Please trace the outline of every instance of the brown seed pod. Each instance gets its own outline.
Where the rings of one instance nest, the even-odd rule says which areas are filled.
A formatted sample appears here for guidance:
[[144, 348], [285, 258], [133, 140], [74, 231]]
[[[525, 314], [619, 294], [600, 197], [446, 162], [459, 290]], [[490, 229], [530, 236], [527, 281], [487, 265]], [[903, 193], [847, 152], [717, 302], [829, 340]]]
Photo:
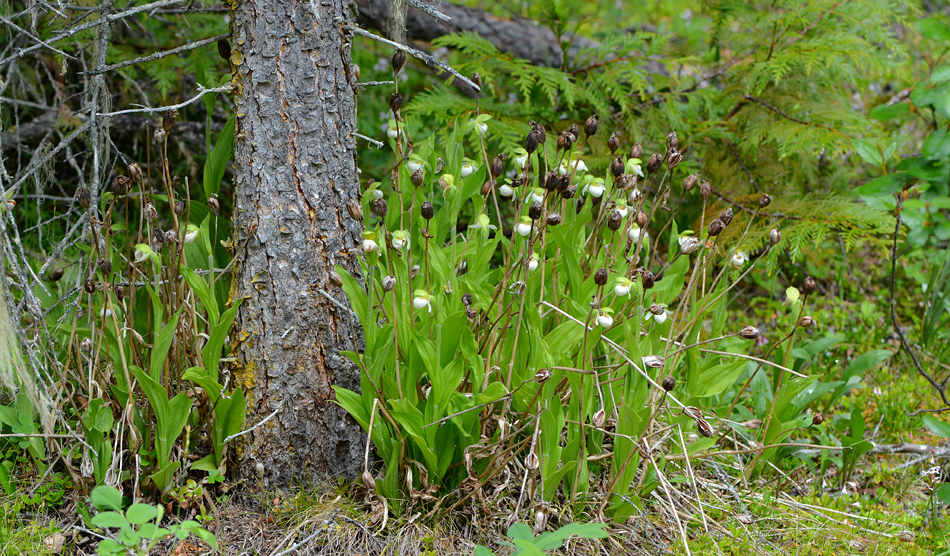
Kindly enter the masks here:
[[557, 190], [560, 181], [560, 177], [557, 173], [553, 171], [549, 171], [546, 175], [543, 182], [543, 186], [546, 191], [553, 191]]
[[596, 285], [600, 286], [604, 286], [607, 282], [609, 274], [607, 268], [600, 268], [595, 272], [594, 277], [594, 281]]
[[83, 208], [88, 209], [90, 208], [92, 199], [90, 192], [84, 188], [81, 187], [77, 189], [76, 196], [78, 202]]
[[95, 292], [96, 290], [96, 285], [94, 281], [90, 279], [87, 279], [84, 284], [84, 291], [87, 293], [91, 294]]
[[58, 282], [63, 277], [64, 271], [62, 268], [57, 268], [52, 270], [51, 270], [48, 276], [48, 280], [54, 282]]
[[611, 172], [614, 177], [618, 177], [624, 174], [625, 169], [625, 165], [622, 157], [616, 157], [611, 164]]
[[464, 293], [461, 299], [462, 299], [463, 304], [467, 307], [472, 305], [473, 299], [470, 293]]
[[820, 425], [824, 422], [825, 418], [823, 414], [824, 413], [818, 412], [813, 417], [812, 421], [812, 425], [816, 426]]
[[154, 141], [159, 145], [163, 145], [167, 137], [167, 134], [163, 128], [157, 127], [153, 135]]
[[215, 215], [218, 215], [220, 210], [220, 204], [216, 194], [214, 194], [208, 198], [208, 205], [209, 207]]
[[806, 315], [799, 320], [798, 326], [804, 328], [809, 328], [815, 325], [814, 319], [810, 316]]
[[642, 159], [643, 149], [641, 145], [638, 143], [631, 147], [630, 154], [630, 158]]
[[539, 142], [543, 145], [546, 141], [546, 131], [543, 125], [530, 119], [529, 124], [532, 126], [532, 130], [537, 132], [539, 136]]
[[647, 169], [650, 174], [654, 174], [661, 168], [662, 164], [662, 158], [660, 154], [654, 153], [649, 159], [647, 165]]
[[475, 322], [478, 316], [478, 312], [476, 308], [468, 307], [465, 311], [466, 318], [471, 322]]
[[700, 185], [700, 194], [704, 201], [708, 199], [711, 193], [711, 184], [707, 181], [703, 180]]
[[609, 229], [613, 231], [617, 231], [621, 227], [622, 223], [622, 216], [620, 212], [616, 210], [613, 210], [608, 218], [607, 225]]
[[772, 229], [769, 234], [769, 247], [773, 247], [780, 242], [782, 237], [780, 231], [777, 229]]
[[492, 191], [493, 187], [493, 181], [488, 181], [483, 184], [483, 185], [481, 189], [481, 194], [484, 198], [485, 197]]
[[566, 151], [571, 149], [575, 140], [575, 136], [569, 132], [564, 132], [558, 137], [557, 144], [557, 149], [560, 151]]
[[165, 244], [170, 245], [178, 243], [178, 238], [176, 232], [173, 230], [169, 230], [165, 232], [163, 240]]
[[682, 160], [682, 154], [677, 151], [673, 151], [670, 155], [668, 159], [668, 169], [673, 170]]
[[176, 122], [178, 112], [174, 109], [166, 112], [165, 113], [162, 120], [162, 128], [166, 133], [170, 133]]
[[714, 219], [710, 224], [708, 228], [708, 236], [715, 237], [719, 235], [725, 227], [722, 221], [718, 219]]
[[653, 273], [649, 270], [645, 270], [641, 275], [641, 279], [642, 285], [644, 290], [651, 289], [655, 286], [655, 277]]
[[433, 206], [430, 201], [425, 201], [420, 208], [420, 213], [422, 217], [426, 220], [431, 220], [434, 215], [434, 210]]
[[395, 288], [397, 281], [396, 277], [392, 275], [386, 275], [381, 281], [381, 286], [384, 291], [391, 291]]
[[410, 180], [413, 185], [417, 187], [421, 186], [424, 181], [424, 174], [422, 168], [414, 170], [410, 176]]
[[705, 419], [699, 418], [701, 419], [696, 419], [696, 423], [698, 431], [703, 437], [710, 438], [715, 434], [714, 430], [710, 424]]
[[574, 141], [575, 141], [580, 138], [579, 137], [580, 130], [576, 123], [572, 123], [566, 131], [572, 135], [573, 135]]
[[80, 343], [80, 350], [84, 353], [90, 353], [94, 347], [94, 343], [91, 338], [85, 337]]
[[610, 150], [611, 154], [615, 153], [620, 147], [620, 141], [616, 134], [612, 134], [608, 140], [607, 145]]
[[352, 218], [362, 222], [363, 214], [362, 207], [360, 203], [354, 199], [348, 199], [346, 203], [346, 207], [349, 214]]
[[403, 94], [395, 92], [391, 94], [390, 103], [390, 108], [393, 114], [398, 114], [401, 108], [403, 100]]
[[406, 61], [406, 54], [404, 50], [397, 49], [394, 54], [391, 61], [391, 65], [394, 72], [394, 75], [398, 75], [404, 65]]
[[592, 423], [594, 427], [599, 428], [603, 426], [606, 417], [606, 413], [604, 409], [599, 409], [592, 417]]
[[543, 214], [543, 207], [540, 201], [534, 201], [530, 206], [528, 210], [528, 215], [530, 219], [535, 221], [541, 218]]
[[772, 201], [772, 196], [763, 193], [759, 200], [759, 208], [765, 208], [769, 206]]
[[[575, 196], [576, 190], [576, 185], [571, 184], [564, 188], [561, 192], [561, 197], [564, 199], [570, 199]], [[583, 205], [583, 201], [581, 201], [581, 205]]]
[[359, 65], [354, 63], [350, 65], [350, 72], [353, 77], [353, 81], [358, 82], [360, 81], [361, 73], [361, 69]]
[[112, 271], [112, 263], [107, 259], [100, 259], [97, 265], [99, 270], [106, 279], [111, 275]]
[[643, 228], [647, 226], [649, 217], [645, 211], [639, 210], [636, 216], [636, 222], [639, 228]]
[[676, 132], [672, 131], [666, 138], [666, 146], [669, 151], [674, 151], [678, 149], [678, 138]]
[[731, 207], [722, 211], [718, 217], [718, 219], [722, 222], [724, 226], [728, 226], [732, 222], [733, 218], [733, 211]]
[[114, 286], [113, 290], [117, 299], [120, 303], [124, 301], [125, 297], [125, 289], [123, 285], [119, 284]]
[[[562, 175], [564, 176], [559, 176], [557, 181], [555, 187], [557, 191], [563, 194], [566, 190], [571, 184], [570, 175]], [[576, 185], [575, 188], [576, 191]]]
[[547, 225], [552, 226], [556, 226], [562, 223], [562, 218], [560, 214], [556, 212], [549, 212], [546, 218]]
[[753, 340], [760, 338], [760, 331], [756, 327], [750, 326], [746, 326], [738, 332], [739, 336], [746, 339]]
[[535, 373], [534, 377], [536, 381], [540, 384], [542, 384], [551, 378], [552, 374], [550, 370], [546, 368], [542, 368], [542, 369]]
[[525, 145], [525, 149], [529, 154], [533, 154], [537, 149], [540, 143], [542, 142], [540, 133], [538, 133], [536, 129], [532, 129], [526, 136]]
[[480, 74], [477, 72], [473, 72], [472, 77], [471, 75], [471, 80], [481, 91], [482, 85], [482, 80]]
[[150, 201], [146, 203], [146, 204], [143, 210], [143, 214], [147, 222], [154, 223], [158, 216], [154, 204]]
[[229, 41], [226, 39], [219, 39], [217, 42], [217, 48], [219, 56], [226, 61], [230, 61], [231, 55], [231, 47]]
[[663, 379], [662, 384], [663, 389], [667, 392], [672, 391], [675, 387], [676, 382], [673, 376], [668, 376]]
[[370, 491], [376, 491], [376, 483], [372, 473], [367, 470], [362, 473], [362, 480], [365, 487]]
[[683, 188], [685, 192], [691, 191], [697, 184], [699, 180], [698, 174], [692, 174], [684, 180]]
[[334, 270], [330, 272], [329, 276], [329, 280], [334, 286], [339, 287], [343, 286], [343, 281], [342, 277], [339, 273]]
[[182, 216], [184, 213], [186, 205], [184, 199], [177, 199], [175, 206], [175, 212], [177, 216]]
[[[579, 214], [582, 210], [585, 205], [586, 197], [582, 196], [578, 196], [577, 200], [575, 203], [575, 214]], [[573, 184], [571, 187], [574, 188]], [[573, 195], [573, 192], [570, 194]], [[567, 191], [564, 192], [567, 193]], [[570, 197], [565, 197], [568, 198]]]
[[371, 211], [373, 215], [379, 218], [384, 219], [388, 211], [388, 207], [386, 202], [383, 198], [374, 199], [371, 205]]
[[595, 135], [597, 131], [598, 127], [598, 120], [596, 115], [591, 115], [586, 121], [584, 127], [585, 134], [589, 137]]
[[130, 179], [125, 176], [117, 175], [113, 180], [111, 186], [113, 195], [117, 198], [123, 196], [127, 194], [129, 190]]
[[504, 169], [504, 159], [500, 155], [493, 158], [490, 169], [492, 177], [498, 178], [503, 173]]
[[818, 287], [816, 281], [811, 277], [809, 276], [804, 279], [802, 290], [807, 295], [811, 294], [817, 291]]
[[648, 310], [652, 315], [657, 316], [662, 314], [666, 311], [661, 305], [653, 303], [648, 309]]

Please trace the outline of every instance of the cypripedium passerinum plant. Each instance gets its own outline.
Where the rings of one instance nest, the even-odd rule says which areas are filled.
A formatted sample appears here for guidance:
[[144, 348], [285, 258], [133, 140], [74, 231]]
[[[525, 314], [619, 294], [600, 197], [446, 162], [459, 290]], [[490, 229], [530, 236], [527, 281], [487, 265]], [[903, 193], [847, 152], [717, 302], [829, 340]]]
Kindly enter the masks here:
[[[365, 219], [362, 250], [367, 253], [361, 281], [337, 269], [366, 336], [366, 351], [348, 354], [362, 369], [361, 394], [337, 387], [337, 399], [369, 433], [385, 471], [364, 470], [364, 484], [389, 504], [408, 499], [409, 505], [446, 496], [445, 504], [461, 504], [487, 490], [503, 473], [519, 473], [526, 487], [515, 513], [556, 499], [593, 500], [614, 516], [628, 515], [656, 485], [657, 450], [684, 449], [694, 455], [712, 447], [721, 433], [758, 447], [765, 460], [749, 456], [749, 465], [761, 466], [793, 431], [808, 426], [801, 391], [816, 382], [771, 359], [789, 352], [796, 330], [781, 332], [754, 359], [746, 353], [761, 346], [759, 328], [753, 342], [744, 326], [725, 318], [729, 293], [776, 243], [747, 236], [759, 210], [702, 218], [695, 231], [680, 232], [676, 218], [681, 203], [703, 208], [701, 214], [720, 212], [686, 169], [676, 136], [647, 163], [625, 154], [611, 161], [602, 144], [580, 138], [577, 125], [555, 132], [535, 123], [526, 133], [525, 146], [506, 153], [488, 153], [491, 120], [477, 116], [440, 135], [409, 143], [397, 136], [389, 142], [400, 163], [386, 184], [388, 213]], [[725, 226], [745, 227], [728, 245], [719, 240]], [[412, 181], [413, 171], [433, 167], [441, 177]], [[738, 424], [757, 418], [769, 423], [761, 429]], [[372, 195], [363, 195], [363, 214], [371, 213]], [[385, 230], [393, 230], [391, 243], [375, 242]], [[752, 391], [762, 400], [738, 405]]]

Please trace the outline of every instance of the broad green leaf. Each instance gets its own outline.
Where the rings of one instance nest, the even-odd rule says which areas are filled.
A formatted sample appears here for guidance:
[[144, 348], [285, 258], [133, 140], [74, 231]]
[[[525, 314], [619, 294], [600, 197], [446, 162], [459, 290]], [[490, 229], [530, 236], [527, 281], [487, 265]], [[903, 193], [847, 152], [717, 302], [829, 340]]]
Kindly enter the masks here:
[[175, 335], [179, 318], [183, 309], [178, 310], [167, 324], [158, 329], [157, 338], [155, 345], [151, 352], [149, 373], [152, 379], [158, 381], [165, 362], [166, 357]]
[[98, 527], [105, 528], [126, 528], [130, 526], [129, 522], [121, 513], [114, 511], [103, 511], [92, 517], [92, 523]]
[[950, 27], [945, 23], [934, 18], [919, 19], [915, 24], [916, 29], [926, 38], [937, 41], [950, 41]]
[[99, 510], [120, 510], [122, 501], [121, 493], [114, 487], [107, 485], [100, 485], [93, 490], [90, 497], [93, 505]]
[[157, 508], [148, 504], [138, 503], [129, 507], [126, 511], [126, 517], [131, 524], [138, 525], [154, 520], [158, 514]]
[[871, 110], [869, 114], [871, 118], [883, 122], [888, 121], [908, 111], [910, 107], [907, 102], [902, 102], [890, 105], [880, 105]]
[[233, 155], [234, 147], [235, 119], [232, 114], [219, 134], [218, 139], [209, 155], [204, 167], [203, 184], [204, 194], [209, 197], [219, 191], [221, 181], [226, 169], [227, 163]]
[[930, 415], [924, 415], [922, 418], [924, 425], [934, 434], [943, 438], [950, 439], [950, 425], [944, 421], [940, 420], [934, 416]]

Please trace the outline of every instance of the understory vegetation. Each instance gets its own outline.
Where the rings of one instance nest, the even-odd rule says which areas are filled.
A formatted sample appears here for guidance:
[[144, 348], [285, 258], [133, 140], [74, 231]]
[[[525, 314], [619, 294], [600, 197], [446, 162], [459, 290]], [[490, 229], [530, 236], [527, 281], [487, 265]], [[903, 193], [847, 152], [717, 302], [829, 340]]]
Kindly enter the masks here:
[[[365, 33], [353, 36], [361, 197], [339, 207], [339, 216], [362, 222], [359, 273], [335, 268], [328, 297], [361, 326], [366, 349], [344, 353], [360, 370], [359, 390], [334, 386], [335, 398], [370, 441], [358, 478], [279, 491], [236, 475], [238, 438], [263, 423], [244, 418], [253, 389], [229, 356], [240, 299], [229, 274], [242, 245], [230, 227], [236, 117], [230, 79], [240, 60], [227, 43], [229, 6], [199, 2], [115, 7], [110, 34], [103, 37], [96, 3], [52, 4], [12, 1], [1, 5], [0, 79], [3, 287], [0, 315], [0, 554], [477, 554], [950, 554], [948, 470], [950, 341], [950, 11], [929, 5], [871, 0], [792, 2], [674, 0], [635, 8], [624, 3], [559, 0], [543, 4], [460, 2], [491, 17], [537, 22], [558, 57], [539, 64], [517, 58], [490, 38], [466, 29], [412, 44], [417, 57]], [[389, 28], [366, 31], [398, 38], [406, 32], [397, 7]]]

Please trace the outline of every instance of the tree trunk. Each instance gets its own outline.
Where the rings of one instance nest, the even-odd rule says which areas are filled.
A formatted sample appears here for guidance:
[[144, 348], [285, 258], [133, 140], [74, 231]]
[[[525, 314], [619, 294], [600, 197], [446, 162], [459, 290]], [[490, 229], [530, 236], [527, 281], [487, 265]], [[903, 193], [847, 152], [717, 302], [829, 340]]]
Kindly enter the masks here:
[[[233, 16], [232, 45], [235, 70], [237, 128], [235, 150], [234, 238], [235, 260], [232, 298], [243, 300], [235, 322], [236, 381], [248, 392], [247, 428], [257, 424], [277, 410], [275, 417], [243, 437], [237, 445], [240, 477], [274, 487], [311, 482], [330, 476], [353, 476], [360, 471], [365, 439], [361, 430], [333, 400], [332, 384], [358, 389], [360, 372], [339, 351], [362, 349], [362, 333], [342, 292], [328, 281], [336, 263], [352, 271], [358, 270], [356, 247], [360, 242], [360, 225], [345, 211], [346, 200], [359, 198], [356, 164], [354, 76], [350, 74], [350, 45], [341, 24], [353, 18], [350, 0], [324, 0], [320, 2], [287, 2], [280, 0], [236, 0]], [[328, 296], [348, 307], [341, 310]]]

